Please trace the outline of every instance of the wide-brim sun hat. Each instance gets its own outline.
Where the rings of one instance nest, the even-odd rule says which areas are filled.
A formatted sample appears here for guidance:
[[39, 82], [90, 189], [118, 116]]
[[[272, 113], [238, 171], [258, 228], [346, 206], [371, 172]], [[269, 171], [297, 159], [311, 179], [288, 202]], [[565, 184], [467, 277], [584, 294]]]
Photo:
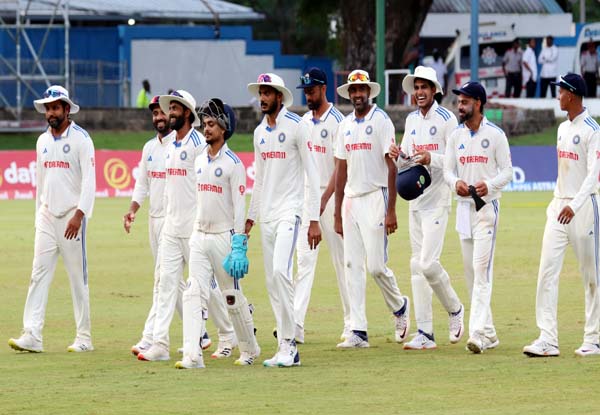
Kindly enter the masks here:
[[52, 85], [46, 89], [46, 90], [43, 94], [43, 98], [34, 101], [34, 106], [36, 110], [40, 113], [44, 114], [47, 111], [44, 104], [60, 100], [69, 104], [70, 106], [70, 114], [74, 114], [80, 111], [80, 107], [71, 100], [69, 96], [69, 92], [63, 87], [59, 85]]
[[368, 72], [359, 69], [355, 69], [349, 74], [347, 79], [347, 83], [340, 86], [337, 89], [338, 94], [344, 98], [349, 99], [349, 95], [348, 90], [351, 85], [366, 85], [370, 87], [370, 93], [369, 98], [375, 98], [380, 92], [381, 88], [379, 84], [375, 82], [371, 82], [369, 76]]
[[263, 73], [258, 76], [257, 82], [248, 84], [247, 88], [250, 94], [260, 99], [259, 94], [259, 89], [261, 85], [270, 86], [282, 93], [283, 97], [282, 103], [284, 107], [290, 107], [293, 103], [293, 96], [290, 90], [286, 87], [282, 78], [277, 75], [273, 73]]
[[161, 95], [159, 99], [159, 104], [161, 109], [165, 114], [169, 114], [169, 106], [172, 101], [178, 102], [186, 108], [190, 109], [192, 113], [194, 118], [192, 123], [192, 127], [199, 127], [201, 123], [200, 118], [196, 111], [196, 101], [192, 95], [188, 92], [184, 90], [177, 90], [168, 95]]
[[410, 74], [405, 76], [402, 82], [402, 87], [405, 92], [410, 95], [414, 95], [414, 83], [415, 79], [423, 79], [432, 82], [435, 86], [436, 90], [436, 94], [439, 93], [443, 94], [443, 91], [441, 85], [437, 79], [435, 69], [428, 67], [422, 66], [418, 66], [415, 70], [414, 74]]

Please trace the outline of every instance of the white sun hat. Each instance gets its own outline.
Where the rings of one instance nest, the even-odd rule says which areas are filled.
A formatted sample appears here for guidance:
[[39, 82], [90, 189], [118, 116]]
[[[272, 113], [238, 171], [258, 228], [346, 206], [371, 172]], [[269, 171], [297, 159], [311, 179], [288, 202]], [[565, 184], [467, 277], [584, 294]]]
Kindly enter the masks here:
[[200, 119], [196, 111], [196, 101], [192, 95], [188, 92], [184, 90], [177, 90], [172, 92], [168, 95], [161, 95], [159, 98], [159, 105], [161, 109], [165, 114], [169, 115], [169, 106], [172, 101], [177, 102], [181, 104], [185, 107], [191, 110], [194, 118], [192, 123], [192, 127], [199, 127], [201, 123]]
[[430, 81], [435, 85], [436, 90], [436, 94], [439, 93], [443, 94], [442, 88], [437, 78], [436, 72], [433, 68], [429, 67], [422, 66], [418, 66], [415, 70], [414, 74], [408, 75], [405, 76], [402, 82], [402, 87], [405, 92], [410, 95], [414, 94], [414, 83], [415, 79], [422, 79]]
[[40, 113], [46, 113], [45, 104], [59, 100], [66, 102], [70, 105], [70, 114], [76, 114], [81, 108], [71, 100], [69, 96], [69, 92], [63, 87], [59, 85], [53, 85], [48, 87], [44, 93], [42, 99], [34, 100], [34, 106], [36, 110]]
[[284, 107], [290, 107], [293, 102], [293, 98], [292, 94], [288, 88], [286, 88], [283, 79], [277, 75], [273, 73], [263, 73], [258, 76], [257, 82], [253, 83], [249, 83], [247, 86], [248, 92], [259, 99], [259, 89], [261, 85], [265, 85], [270, 86], [274, 88], [283, 94], [283, 102]]
[[349, 95], [348, 90], [351, 85], [366, 85], [370, 87], [370, 93], [369, 98], [375, 98], [379, 94], [381, 89], [379, 84], [375, 82], [371, 82], [369, 76], [368, 72], [363, 70], [357, 69], [348, 74], [347, 83], [340, 86], [337, 89], [338, 94], [344, 98], [349, 99]]

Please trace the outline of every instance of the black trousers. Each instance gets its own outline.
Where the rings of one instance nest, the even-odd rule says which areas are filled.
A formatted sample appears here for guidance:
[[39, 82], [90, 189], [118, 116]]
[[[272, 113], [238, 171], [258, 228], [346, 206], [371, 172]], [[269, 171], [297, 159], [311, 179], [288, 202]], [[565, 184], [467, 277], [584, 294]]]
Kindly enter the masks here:
[[529, 79], [526, 84], [526, 97], [528, 98], [532, 98], [536, 95], [535, 94], [537, 83], [531, 79]]
[[551, 95], [554, 99], [556, 97], [556, 93], [554, 85], [550, 85], [550, 82], [554, 81], [557, 79], [553, 77], [554, 78], [540, 78], [541, 88], [540, 93], [540, 97], [545, 98], [546, 96], [547, 90], [549, 86], [550, 88]]
[[586, 83], [587, 93], [586, 97], [596, 97], [597, 95], [596, 91], [597, 87], [597, 77], [595, 72], [585, 72], [583, 77]]
[[[516, 98], [520, 97], [521, 93], [522, 85], [522, 76], [521, 72], [508, 72], [506, 78], [505, 98], [512, 97]], [[511, 90], [514, 91], [511, 95]]]

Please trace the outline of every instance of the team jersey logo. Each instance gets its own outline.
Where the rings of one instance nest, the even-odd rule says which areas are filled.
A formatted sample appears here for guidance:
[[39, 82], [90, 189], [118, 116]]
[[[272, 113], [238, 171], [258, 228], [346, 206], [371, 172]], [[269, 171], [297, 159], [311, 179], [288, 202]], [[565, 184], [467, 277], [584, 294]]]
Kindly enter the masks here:
[[47, 148], [44, 148], [43, 154], [46, 154], [47, 152]]
[[215, 175], [216, 177], [220, 177], [223, 173], [222, 169], [220, 167], [215, 170]]
[[69, 144], [65, 144], [63, 147], [63, 152], [66, 154], [70, 152], [70, 146]]
[[326, 129], [322, 129], [320, 134], [323, 139], [327, 137], [328, 133]]
[[573, 144], [577, 145], [578, 144], [580, 143], [580, 137], [579, 135], [575, 135], [573, 138]]
[[313, 146], [311, 141], [307, 141], [307, 146], [309, 150], [309, 151], [313, 151]]
[[365, 132], [367, 135], [371, 135], [373, 131], [373, 129], [371, 125], [370, 125], [366, 127]]
[[416, 135], [416, 131], [414, 128], [411, 133], [411, 135]]
[[246, 189], [244, 185], [240, 185], [239, 188], [240, 195], [242, 196], [246, 193], [245, 192]]
[[198, 168], [197, 173], [197, 174], [201, 174], [202, 169], [200, 168]]
[[264, 138], [261, 138], [261, 140], [259, 144], [262, 144], [260, 145], [265, 144], [265, 142]]
[[187, 158], [187, 153], [186, 151], [182, 151], [180, 154], [180, 159], [182, 160], [186, 160]]
[[462, 144], [457, 148], [460, 150], [464, 150], [465, 149], [464, 144], [460, 143]]
[[433, 136], [436, 134], [437, 130], [438, 129], [434, 126], [432, 126], [429, 131], [429, 133], [432, 137]]
[[150, 154], [147, 160], [147, 161], [151, 162], [152, 161], [152, 157]]
[[282, 143], [284, 142], [286, 138], [285, 133], [283, 133], [283, 132], [279, 134], [278, 139], [279, 142]]
[[481, 142], [482, 149], [483, 147], [484, 149], [489, 147], [490, 143], [488, 139], [483, 139]]

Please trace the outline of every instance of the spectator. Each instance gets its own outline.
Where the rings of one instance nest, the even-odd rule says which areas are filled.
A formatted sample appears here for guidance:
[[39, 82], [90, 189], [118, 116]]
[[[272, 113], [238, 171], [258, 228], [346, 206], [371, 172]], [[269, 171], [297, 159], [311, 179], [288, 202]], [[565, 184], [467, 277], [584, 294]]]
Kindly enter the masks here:
[[526, 98], [532, 98], [535, 96], [535, 92], [537, 83], [537, 61], [535, 53], [536, 42], [535, 38], [531, 38], [528, 43], [527, 47], [523, 55], [522, 68], [523, 80], [523, 84], [526, 89]]
[[546, 36], [546, 45], [542, 47], [541, 53], [538, 58], [538, 63], [541, 64], [540, 78], [541, 86], [540, 96], [545, 99], [548, 87], [550, 86], [551, 95], [554, 99], [556, 95], [555, 87], [549, 83], [556, 80], [558, 73], [558, 49], [553, 43], [553, 36]]
[[448, 77], [447, 67], [445, 63], [438, 50], [434, 49], [432, 53], [434, 61], [430, 66], [435, 70], [438, 82], [440, 83], [442, 91], [438, 91], [438, 93], [443, 94], [446, 90], [447, 83]]
[[506, 78], [505, 96], [517, 98], [520, 97], [522, 86], [522, 68], [523, 54], [518, 39], [514, 39], [511, 49], [507, 50], [504, 56], [502, 65], [504, 74]]
[[588, 44], [587, 50], [583, 51], [581, 55], [581, 73], [585, 81], [587, 89], [587, 97], [597, 97], [597, 82], [598, 70], [599, 66], [598, 57], [594, 42], [590, 40]]
[[139, 92], [137, 98], [136, 104], [137, 108], [148, 108], [151, 99], [150, 92], [150, 84], [148, 80], [144, 79], [142, 82], [143, 87], [142, 88]]

